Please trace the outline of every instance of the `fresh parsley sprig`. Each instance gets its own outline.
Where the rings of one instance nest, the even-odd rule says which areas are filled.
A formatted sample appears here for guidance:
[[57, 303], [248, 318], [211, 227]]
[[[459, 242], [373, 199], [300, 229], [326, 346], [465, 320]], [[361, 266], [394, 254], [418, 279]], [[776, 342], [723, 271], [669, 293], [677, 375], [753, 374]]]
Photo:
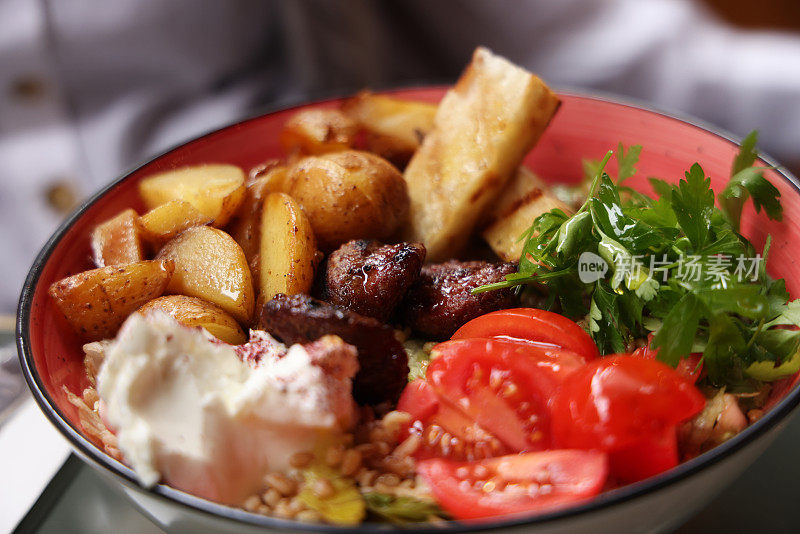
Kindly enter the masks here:
[[[548, 287], [548, 309], [557, 307], [567, 316], [586, 319], [587, 328], [603, 354], [629, 351], [635, 342], [652, 334], [652, 347], [658, 349], [658, 358], [673, 366], [689, 353], [701, 353], [710, 383], [747, 390], [756, 381], [774, 380], [800, 370], [800, 330], [786, 329], [783, 325], [800, 326], [800, 301], [790, 301], [783, 280], [772, 280], [765, 271], [770, 240], [760, 254], [739, 232], [742, 210], [748, 198], [771, 219], [781, 220], [780, 192], [763, 176], [764, 167], [753, 167], [759, 155], [755, 149], [757, 135], [755, 131], [746, 137], [732, 165], [730, 181], [716, 197], [709, 178], [698, 163], [693, 164], [676, 186], [658, 178], [649, 178], [656, 197], [649, 197], [621, 184], [635, 174], [641, 146], [619, 147], [616, 154], [619, 172], [615, 182], [605, 170], [611, 151], [599, 162], [585, 162], [584, 167], [592, 173], [590, 192], [584, 204], [572, 216], [557, 208], [538, 216], [522, 238], [524, 244], [518, 272], [506, 277], [505, 281], [477, 288], [476, 292], [541, 283]], [[608, 275], [588, 282], [581, 279], [581, 258], [586, 252], [603, 259], [609, 267]]]

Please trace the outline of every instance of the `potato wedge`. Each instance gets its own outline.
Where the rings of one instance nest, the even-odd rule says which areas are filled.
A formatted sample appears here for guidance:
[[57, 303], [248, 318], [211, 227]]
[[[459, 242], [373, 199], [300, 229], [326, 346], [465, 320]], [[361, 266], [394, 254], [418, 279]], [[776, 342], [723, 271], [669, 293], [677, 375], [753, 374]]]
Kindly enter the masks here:
[[270, 300], [278, 293], [290, 295], [309, 292], [313, 284], [315, 267], [318, 262], [316, 242], [310, 221], [296, 201], [288, 195], [281, 193], [272, 193], [265, 198], [261, 222], [260, 273], [260, 298], [264, 301]]
[[527, 168], [520, 167], [508, 186], [494, 204], [488, 215], [482, 235], [496, 254], [505, 261], [519, 261], [524, 243], [519, 239], [531, 225], [535, 218], [551, 209], [558, 208], [568, 214], [572, 212], [571, 208], [550, 193], [548, 186]]
[[410, 225], [404, 235], [405, 240], [423, 242], [428, 252], [427, 261], [436, 262], [458, 255], [485, 211], [496, 198], [541, 134], [558, 107], [559, 99], [539, 78], [482, 48], [477, 48], [471, 62], [454, 88], [448, 91], [437, 110], [434, 129], [425, 138], [404, 172], [410, 199]]
[[144, 261], [122, 266], [108, 266], [83, 272], [63, 279], [50, 285], [49, 292], [55, 303], [75, 330], [85, 338], [91, 341], [113, 337], [126, 317], [148, 301], [161, 295], [165, 290], [174, 271], [174, 262], [165, 259], [154, 261]]
[[280, 137], [280, 141], [286, 153], [292, 156], [318, 155], [347, 149], [352, 146], [358, 131], [356, 123], [340, 110], [332, 109], [309, 109], [297, 112], [286, 123]]
[[172, 260], [175, 265], [175, 271], [167, 287], [168, 293], [197, 297], [215, 304], [244, 324], [248, 324], [253, 312], [254, 297], [251, 273], [241, 247], [226, 232], [206, 226], [197, 226], [188, 229], [166, 244], [157, 255], [157, 259]]
[[245, 174], [238, 166], [224, 164], [206, 164], [176, 169], [145, 178], [139, 184], [139, 191], [148, 209], [152, 209], [172, 200], [180, 200], [190, 203], [199, 211], [212, 219], [212, 226], [223, 227], [235, 213], [244, 198], [245, 190]]
[[419, 147], [425, 135], [433, 129], [437, 105], [431, 103], [410, 101], [374, 94], [368, 91], [361, 91], [355, 96], [344, 101], [341, 109], [356, 122], [361, 129], [365, 131], [368, 150], [381, 156], [399, 166], [405, 166]]
[[152, 209], [139, 218], [139, 224], [147, 240], [160, 245], [173, 238], [190, 227], [209, 224], [214, 220], [211, 216], [202, 213], [190, 203], [182, 200], [171, 200]]
[[216, 338], [226, 343], [233, 344], [243, 344], [249, 339], [244, 331], [235, 319], [219, 307], [215, 305], [198, 298], [181, 295], [169, 295], [153, 299], [137, 310], [137, 313], [146, 314], [154, 310], [160, 310], [175, 318], [178, 322], [186, 326], [203, 328]]
[[319, 156], [307, 157], [297, 162], [290, 170], [287, 177], [286, 192], [300, 204], [310, 221], [320, 250], [329, 251], [354, 238], [385, 240], [394, 233], [408, 217], [408, 197], [402, 176], [396, 168], [384, 159], [367, 152], [348, 150]]
[[262, 208], [265, 197], [270, 193], [284, 191], [287, 168], [275, 161], [263, 165], [251, 172], [251, 176], [247, 183], [247, 187], [244, 200], [237, 213], [226, 228], [226, 230], [242, 248], [255, 279], [258, 279], [258, 257], [260, 249], [260, 232]]
[[99, 267], [114, 265], [124, 265], [144, 260], [145, 255], [143, 250], [140, 227], [137, 223], [138, 215], [134, 209], [127, 209], [110, 219], [98, 225], [93, 231], [90, 238], [90, 244], [95, 265]]

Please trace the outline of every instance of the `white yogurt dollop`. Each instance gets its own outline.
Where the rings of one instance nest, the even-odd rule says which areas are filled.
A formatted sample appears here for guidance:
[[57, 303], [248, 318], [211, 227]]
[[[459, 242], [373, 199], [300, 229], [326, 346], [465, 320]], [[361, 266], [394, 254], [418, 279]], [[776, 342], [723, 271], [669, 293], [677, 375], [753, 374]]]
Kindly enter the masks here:
[[264, 358], [249, 358], [245, 364], [232, 346], [213, 341], [201, 330], [183, 327], [166, 314], [155, 312], [145, 317], [133, 313], [108, 349], [97, 379], [97, 390], [104, 403], [103, 417], [116, 432], [124, 458], [136, 472], [143, 485], [151, 486], [161, 481], [189, 493], [227, 504], [238, 504], [261, 488], [266, 472], [285, 470], [292, 453], [312, 449], [322, 434], [343, 431], [352, 424], [356, 415], [351, 393], [352, 379], [358, 368], [355, 348], [330, 335], [309, 345], [295, 345], [287, 349], [263, 332], [253, 332], [249, 356], [261, 350]]

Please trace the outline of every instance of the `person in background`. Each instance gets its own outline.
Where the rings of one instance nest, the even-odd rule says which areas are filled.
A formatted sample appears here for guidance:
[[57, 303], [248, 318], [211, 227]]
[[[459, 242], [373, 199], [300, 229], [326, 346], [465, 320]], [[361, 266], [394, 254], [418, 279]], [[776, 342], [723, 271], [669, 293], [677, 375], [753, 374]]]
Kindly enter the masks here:
[[351, 93], [359, 89], [453, 81], [477, 44], [482, 44], [535, 72], [556, 88], [590, 89], [628, 96], [659, 107], [692, 114], [741, 135], [756, 127], [761, 133], [761, 147], [788, 165], [800, 162], [800, 35], [786, 32], [742, 30], [721, 21], [701, 3], [678, 0], [463, 0], [444, 2], [417, 0], [299, 0], [282, 2], [257, 0], [116, 0], [110, 3], [93, 0], [0, 0], [0, 248], [0, 312], [8, 329], [28, 267], [49, 235], [78, 202], [136, 164], [182, 141], [265, 108], [328, 95]]

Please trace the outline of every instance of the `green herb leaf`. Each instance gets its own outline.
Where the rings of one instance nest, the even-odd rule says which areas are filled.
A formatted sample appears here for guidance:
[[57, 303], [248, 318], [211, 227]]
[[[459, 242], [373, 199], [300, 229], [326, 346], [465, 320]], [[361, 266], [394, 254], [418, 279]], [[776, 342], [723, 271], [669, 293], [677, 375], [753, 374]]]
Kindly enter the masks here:
[[635, 166], [638, 162], [642, 147], [641, 145], [634, 145], [630, 146], [626, 154], [625, 149], [622, 143], [619, 143], [616, 156], [618, 163], [618, 168], [617, 183], [620, 184], [625, 180], [633, 176], [636, 172]]
[[770, 327], [778, 325], [791, 325], [800, 326], [800, 298], [786, 303], [780, 307], [779, 314], [776, 318], [769, 322], [766, 326]]
[[711, 315], [709, 322], [709, 335], [707, 344], [703, 354], [703, 363], [713, 382], [719, 382], [720, 377], [728, 376], [735, 369], [738, 356], [745, 352], [747, 344], [741, 331], [737, 326], [737, 322], [728, 315], [724, 314]]
[[618, 295], [606, 289], [603, 284], [597, 283], [592, 297], [589, 315], [589, 325], [590, 331], [598, 346], [605, 353], [625, 352], [625, 341], [622, 335], [623, 326], [620, 321], [617, 299]]
[[721, 205], [735, 230], [739, 231], [742, 211], [747, 198], [752, 198], [755, 209], [759, 213], [763, 207], [769, 219], [782, 220], [782, 207], [779, 200], [780, 192], [768, 181], [763, 176], [763, 171], [768, 168], [762, 167], [751, 167], [743, 170], [732, 177], [725, 189], [719, 196]]
[[431, 360], [431, 351], [433, 343], [423, 341], [416, 339], [407, 339], [404, 343], [404, 347], [408, 356], [409, 374], [409, 381], [425, 377], [427, 367]]
[[659, 178], [653, 177], [649, 177], [648, 180], [656, 193], [657, 197], [663, 198], [669, 200], [671, 196], [672, 192], [673, 186], [664, 180]]
[[732, 166], [730, 176], [734, 176], [743, 170], [752, 166], [758, 158], [758, 153], [755, 147], [757, 143], [758, 135], [757, 131], [753, 130], [742, 141], [739, 151], [735, 157]]
[[[586, 318], [588, 330], [603, 354], [628, 350], [632, 343], [654, 333], [653, 346], [659, 350], [659, 359], [673, 366], [690, 353], [702, 352], [706, 371], [702, 379], [713, 386], [725, 385], [731, 391], [755, 391], [759, 377], [783, 376], [800, 345], [800, 331], [775, 328], [784, 325], [800, 325], [800, 301], [790, 301], [783, 281], [768, 277], [765, 265], [771, 242], [769, 235], [760, 259], [753, 245], [738, 232], [738, 219], [747, 198], [773, 218], [781, 217], [778, 191], [763, 177], [763, 169], [751, 167], [757, 159], [754, 133], [746, 139], [732, 167], [732, 181], [716, 199], [723, 209], [716, 208], [711, 182], [699, 164], [694, 164], [676, 186], [654, 177], [649, 179], [657, 197], [652, 199], [614, 181], [604, 170], [611, 153], [601, 161], [585, 165], [592, 178], [589, 197], [573, 217], [556, 210], [538, 216], [524, 237], [524, 257], [517, 272], [502, 282], [478, 288], [475, 293], [496, 288], [539, 283], [548, 286], [547, 309], [555, 308], [570, 318]], [[609, 264], [609, 274], [588, 284], [581, 279], [580, 258], [586, 251], [598, 255]], [[624, 180], [634, 174], [640, 148], [618, 147], [619, 179]]]
[[757, 131], [752, 131], [743, 141], [739, 151], [733, 162], [729, 183], [719, 196], [719, 201], [723, 211], [728, 218], [735, 231], [739, 232], [742, 210], [748, 197], [752, 198], [755, 209], [758, 213], [763, 208], [769, 218], [776, 220], [782, 220], [782, 208], [779, 201], [780, 193], [772, 184], [763, 177], [763, 171], [769, 168], [761, 167], [752, 167], [758, 157], [758, 153], [755, 148], [757, 140]]
[[374, 492], [370, 492], [363, 495], [368, 511], [387, 521], [397, 524], [424, 522], [429, 521], [432, 517], [447, 518], [447, 516], [435, 502], [417, 499], [406, 496], [396, 496]]
[[745, 374], [750, 377], [762, 381], [772, 381], [787, 377], [797, 373], [800, 369], [800, 352], [795, 352], [791, 359], [777, 366], [772, 362], [766, 361], [754, 362], [745, 369]]
[[674, 367], [678, 364], [681, 359], [689, 354], [695, 339], [701, 317], [706, 314], [703, 304], [693, 293], [686, 293], [672, 310], [663, 320], [662, 326], [656, 333], [652, 342], [653, 348], [658, 348], [658, 359]]
[[690, 241], [695, 250], [701, 250], [708, 237], [712, 214], [714, 209], [714, 194], [710, 187], [710, 178], [706, 177], [704, 172], [700, 165], [696, 163], [685, 174], [685, 179], [681, 180], [677, 188], [673, 188], [672, 197], [672, 205], [679, 225]]

